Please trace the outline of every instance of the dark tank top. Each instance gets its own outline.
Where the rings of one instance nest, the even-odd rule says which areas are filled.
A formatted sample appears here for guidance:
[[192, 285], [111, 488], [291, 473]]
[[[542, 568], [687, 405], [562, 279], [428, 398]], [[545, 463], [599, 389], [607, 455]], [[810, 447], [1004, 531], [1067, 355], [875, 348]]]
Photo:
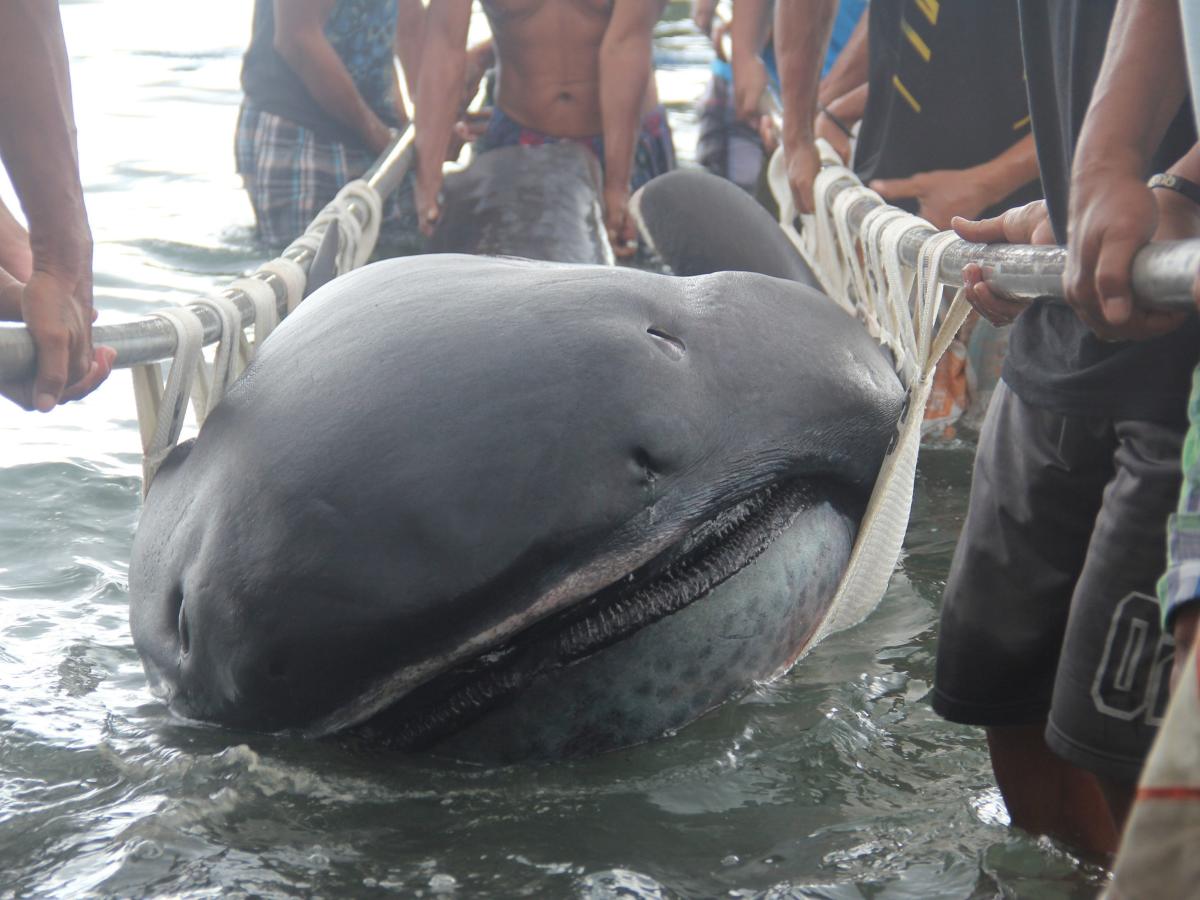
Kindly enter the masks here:
[[[902, 178], [933, 170], [970, 168], [996, 158], [1030, 131], [1016, 2], [1010, 0], [873, 0], [869, 3], [869, 95], [852, 167], [862, 180]], [[993, 215], [1041, 196], [1036, 178], [982, 214]], [[916, 213], [916, 200], [898, 200], [894, 205]]]
[[[338, 0], [324, 27], [324, 33], [348, 71], [360, 95], [385, 124], [396, 127], [405, 124], [399, 120], [394, 97], [395, 75], [393, 49], [397, 16], [397, 0]], [[244, 56], [241, 80], [248, 103], [311, 129], [321, 137], [361, 145], [361, 138], [352, 130], [325, 113], [312, 97], [299, 77], [274, 48], [275, 19], [272, 0], [255, 0], [251, 43]]]

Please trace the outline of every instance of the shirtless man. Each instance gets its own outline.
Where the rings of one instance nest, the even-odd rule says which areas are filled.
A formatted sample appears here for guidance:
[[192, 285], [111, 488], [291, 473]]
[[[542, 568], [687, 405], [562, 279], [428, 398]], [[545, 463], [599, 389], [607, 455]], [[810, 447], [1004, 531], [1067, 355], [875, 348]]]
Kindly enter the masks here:
[[[605, 172], [603, 199], [607, 231], [618, 256], [631, 254], [636, 243], [636, 228], [628, 208], [643, 100], [651, 74], [651, 32], [665, 5], [665, 0], [484, 0], [483, 6], [491, 24], [498, 65], [496, 108], [482, 144], [500, 145], [488, 136], [502, 130], [533, 132], [547, 139], [573, 139], [589, 145], [599, 156]], [[440, 215], [438, 196], [442, 181], [442, 164], [458, 114], [466, 65], [466, 46], [472, 0], [439, 0], [428, 7], [423, 58], [415, 107], [418, 166], [416, 196], [422, 230], [431, 233]]]

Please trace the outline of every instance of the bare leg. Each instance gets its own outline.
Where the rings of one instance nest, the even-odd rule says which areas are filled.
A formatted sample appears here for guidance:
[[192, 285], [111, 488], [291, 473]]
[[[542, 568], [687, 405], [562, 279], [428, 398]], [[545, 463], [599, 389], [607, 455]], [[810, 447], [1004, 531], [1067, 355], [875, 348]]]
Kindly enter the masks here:
[[1123, 831], [1136, 795], [1136, 784], [1121, 781], [1101, 776], [1096, 776], [1099, 785], [1103, 793], [1114, 821], [1119, 836]]
[[1013, 825], [1034, 834], [1044, 834], [1063, 840], [1091, 856], [1100, 857], [1115, 854], [1119, 839], [1119, 831], [1099, 779], [1094, 775], [1063, 760], [1045, 745], [1043, 725], [988, 728], [987, 734], [994, 772]]

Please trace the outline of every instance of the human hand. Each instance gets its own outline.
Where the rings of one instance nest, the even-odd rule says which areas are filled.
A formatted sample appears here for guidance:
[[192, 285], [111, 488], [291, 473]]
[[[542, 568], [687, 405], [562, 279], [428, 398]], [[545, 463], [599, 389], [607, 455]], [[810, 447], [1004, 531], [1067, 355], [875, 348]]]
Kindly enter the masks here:
[[691, 9], [691, 18], [700, 32], [707, 36], [711, 35], [713, 21], [718, 0], [692, 0]]
[[829, 115], [822, 111], [818, 115], [814, 123], [814, 130], [816, 137], [825, 139], [835, 151], [844, 163], [848, 163], [851, 155], [850, 139], [843, 129], [836, 124]]
[[868, 186], [887, 200], [916, 199], [919, 203], [918, 213], [941, 231], [949, 228], [951, 219], [957, 216], [972, 220], [995, 201], [988, 187], [972, 169], [959, 170], [937, 170], [920, 173], [904, 179], [875, 179]]
[[376, 116], [372, 116], [369, 126], [369, 132], [366, 137], [367, 147], [373, 155], [378, 156], [384, 152], [393, 140], [392, 130], [380, 119]]
[[638, 245], [638, 235], [635, 220], [629, 210], [630, 193], [627, 187], [606, 186], [604, 192], [604, 216], [607, 234], [615, 256], [619, 258], [630, 258], [636, 253]]
[[762, 98], [767, 89], [769, 78], [765, 65], [756, 54], [744, 52], [735, 52], [732, 63], [735, 100], [735, 114], [737, 119], [755, 124], [760, 112]]
[[[1003, 243], [1052, 245], [1056, 243], [1044, 200], [1037, 200], [1023, 206], [1011, 209], [997, 217], [975, 221], [956, 216], [951, 219], [951, 225], [962, 239], [975, 243]], [[1027, 301], [1004, 298], [997, 295], [985, 284], [982, 267], [972, 262], [963, 268], [964, 293], [971, 305], [993, 324], [999, 326], [1008, 325], [1028, 306]]]
[[1200, 635], [1200, 602], [1193, 601], [1175, 613], [1173, 629], [1174, 646], [1174, 661], [1169, 682], [1171, 695], [1174, 694], [1178, 681], [1184, 670], [1190, 651]]
[[[470, 143], [482, 137], [486, 132], [491, 121], [493, 112], [492, 108], [488, 107], [475, 112], [465, 112], [454, 127], [454, 135], [460, 143], [460, 149], [462, 143]], [[456, 159], [458, 155], [456, 151], [453, 155], [447, 152], [447, 159]]]
[[765, 156], [769, 159], [781, 143], [781, 137], [778, 125], [774, 117], [769, 115], [759, 116], [758, 129], [759, 138], [762, 142]]
[[[1154, 237], [1186, 237], [1179, 233], [1159, 235], [1159, 200], [1140, 178], [1097, 168], [1077, 171], [1073, 176], [1067, 265], [1063, 277], [1064, 297], [1082, 321], [1098, 336], [1106, 340], [1140, 340], [1171, 332], [1183, 322], [1187, 315], [1146, 309], [1135, 305], [1132, 288], [1132, 265], [1135, 254]], [[1167, 219], [1167, 230], [1187, 229], [1187, 215], [1173, 212]], [[1175, 198], [1163, 198], [1162, 202], [1171, 205]]]
[[440, 219], [441, 190], [443, 179], [440, 161], [428, 174], [419, 171], [414, 183], [414, 202], [417, 213], [419, 228], [426, 237], [432, 236]]
[[821, 168], [820, 154], [811, 136], [798, 141], [790, 141], [785, 138], [784, 145], [787, 176], [793, 199], [798, 212], [808, 214], [814, 212], [815, 206], [813, 187], [815, 179]]
[[91, 347], [91, 324], [95, 317], [90, 298], [90, 277], [83, 283], [74, 284], [44, 272], [35, 272], [27, 283], [12, 282], [0, 291], [0, 318], [7, 320], [24, 320], [35, 343], [37, 358], [37, 373], [32, 380], [0, 383], [0, 393], [24, 408], [48, 412], [58, 404], [81, 398], [91, 392], [107, 377], [116, 358], [116, 351], [108, 347]]
[[465, 111], [478, 93], [483, 79], [487, 72], [494, 64], [495, 56], [491, 39], [468, 48], [462, 100], [462, 107]]

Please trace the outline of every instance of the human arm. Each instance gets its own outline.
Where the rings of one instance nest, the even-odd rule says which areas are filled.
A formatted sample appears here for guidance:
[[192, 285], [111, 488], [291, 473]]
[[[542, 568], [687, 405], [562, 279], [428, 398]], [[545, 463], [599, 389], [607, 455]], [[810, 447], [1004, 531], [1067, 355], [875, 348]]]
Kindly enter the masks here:
[[837, 7], [837, 0], [776, 0], [775, 39], [783, 105], [783, 126], [782, 133], [789, 182], [797, 209], [803, 213], [813, 212], [813, 182], [820, 168], [820, 158], [815, 143], [814, 127], [820, 74]]
[[426, 18], [425, 39], [415, 105], [415, 145], [417, 157], [417, 174], [414, 189], [421, 230], [427, 235], [432, 233], [440, 215], [439, 196], [442, 183], [442, 168], [459, 110], [467, 62], [466, 45], [470, 22], [471, 0], [439, 0], [429, 6]]
[[706, 36], [711, 36], [714, 19], [716, 11], [717, 0], [692, 0], [691, 9], [691, 17], [698, 30]]
[[665, 0], [615, 0], [612, 14], [599, 49], [600, 100], [605, 160], [604, 209], [606, 227], [615, 252], [618, 256], [629, 256], [636, 251], [636, 225], [628, 209], [635, 144], [640, 126], [642, 101], [652, 70], [651, 63], [653, 27], [665, 6]]
[[887, 200], [914, 198], [919, 200], [919, 214], [941, 231], [949, 227], [954, 216], [973, 219], [1039, 176], [1033, 134], [1027, 134], [999, 155], [979, 165], [960, 170], [938, 170], [920, 173], [904, 179], [875, 179], [868, 185]]
[[[1177, 4], [1160, 0], [1120, 0], [1116, 9], [1105, 56], [1080, 135], [1072, 173], [1068, 227], [1068, 257], [1064, 280], [1064, 295], [1081, 319], [1099, 336], [1106, 339], [1139, 339], [1167, 332], [1179, 324], [1182, 317], [1138, 308], [1133, 302], [1131, 276], [1133, 256], [1154, 236], [1159, 224], [1159, 200], [1145, 184], [1145, 168], [1186, 96], [1187, 84]], [[1186, 171], [1171, 170], [1193, 180], [1200, 176], [1200, 168], [1185, 160], [1180, 161]]]
[[[79, 174], [68, 64], [58, 5], [47, 0], [9, 0], [0, 6], [0, 153], [29, 225], [31, 264], [27, 279], [6, 274], [2, 291], [9, 307], [3, 310], [5, 319], [23, 319], [36, 346], [37, 370], [34, 380], [0, 385], [0, 392], [26, 408], [48, 412], [55, 404], [83, 396], [107, 376], [114, 355], [110, 348], [92, 348], [92, 242]], [[16, 283], [21, 284], [19, 308], [12, 308]]]
[[391, 141], [391, 131], [361, 96], [344, 64], [324, 34], [324, 26], [337, 0], [273, 0], [275, 19], [274, 48], [302, 82], [320, 109], [336, 121], [351, 129], [372, 153], [380, 153]]
[[850, 38], [837, 57], [826, 76], [820, 82], [818, 93], [818, 103], [823, 106], [829, 106], [837, 99], [866, 84], [869, 78], [869, 49], [868, 30], [869, 14], [865, 8]]
[[394, 50], [403, 71], [410, 100], [415, 96], [418, 84], [424, 38], [425, 19], [426, 13], [422, 0], [397, 0], [397, 14]]
[[767, 90], [769, 78], [766, 68], [760, 56], [770, 32], [770, 11], [768, 0], [735, 0], [730, 31], [732, 49], [731, 62], [735, 100], [735, 114], [739, 120], [751, 121], [757, 118], [763, 93]]
[[33, 261], [28, 232], [1, 201], [0, 203], [0, 268], [23, 282], [27, 281], [32, 273]]
[[863, 118], [869, 94], [869, 84], [865, 83], [822, 107], [814, 125], [815, 136], [826, 140], [845, 162], [849, 161], [851, 153], [850, 139], [852, 126]]
[[[1057, 243], [1050, 222], [1045, 200], [1036, 200], [1023, 206], [1010, 209], [998, 216], [977, 221], [955, 216], [951, 221], [951, 225], [961, 238], [970, 242], [990, 244], [999, 243], [1053, 245]], [[974, 308], [993, 324], [999, 326], [1011, 324], [1028, 305], [1026, 301], [1009, 299], [995, 294], [985, 283], [983, 270], [977, 263], [970, 263], [963, 268], [964, 295]]]

